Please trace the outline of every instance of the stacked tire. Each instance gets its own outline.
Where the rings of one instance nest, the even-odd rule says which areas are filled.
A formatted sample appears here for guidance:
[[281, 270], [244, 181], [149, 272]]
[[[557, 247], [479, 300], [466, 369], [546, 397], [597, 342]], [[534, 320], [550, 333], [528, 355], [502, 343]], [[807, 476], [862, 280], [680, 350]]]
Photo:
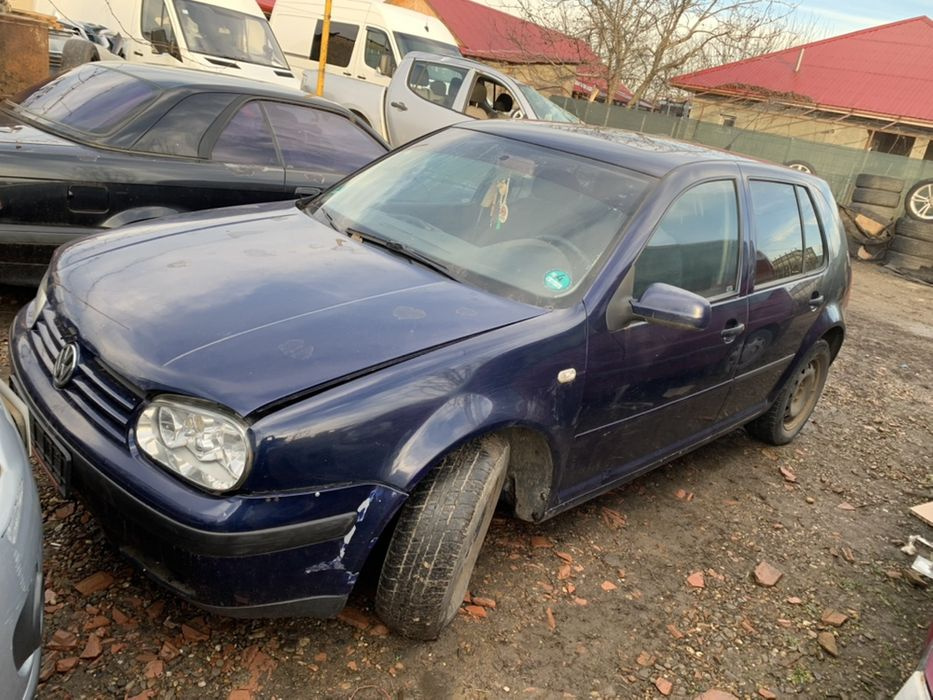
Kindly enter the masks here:
[[906, 186], [903, 179], [862, 173], [857, 176], [850, 203], [848, 208], [856, 214], [866, 217], [878, 225], [870, 229], [862, 228], [859, 235], [853, 236], [860, 245], [857, 251], [857, 257], [864, 260], [883, 260], [891, 238], [893, 225], [901, 205], [901, 194]]
[[905, 197], [905, 216], [897, 220], [895, 227], [895, 234], [890, 244], [886, 260], [887, 264], [906, 274], [933, 283], [933, 179], [917, 181], [908, 191]]

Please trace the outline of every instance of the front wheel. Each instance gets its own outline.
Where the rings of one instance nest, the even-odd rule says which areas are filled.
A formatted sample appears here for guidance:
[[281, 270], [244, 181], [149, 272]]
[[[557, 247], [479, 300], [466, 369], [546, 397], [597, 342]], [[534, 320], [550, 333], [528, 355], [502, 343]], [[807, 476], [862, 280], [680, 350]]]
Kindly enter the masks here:
[[456, 614], [468, 589], [470, 578], [505, 480], [509, 458], [509, 445], [504, 439], [487, 437], [467, 444], [451, 453], [422, 480], [404, 505], [387, 551], [376, 594], [376, 612], [391, 628], [407, 637], [425, 640], [435, 639]]
[[818, 340], [796, 372], [792, 375], [774, 403], [766, 413], [747, 424], [746, 428], [751, 435], [772, 445], [783, 445], [792, 441], [805, 425], [812, 413], [820, 397], [827, 378], [831, 359], [830, 347], [825, 340]]

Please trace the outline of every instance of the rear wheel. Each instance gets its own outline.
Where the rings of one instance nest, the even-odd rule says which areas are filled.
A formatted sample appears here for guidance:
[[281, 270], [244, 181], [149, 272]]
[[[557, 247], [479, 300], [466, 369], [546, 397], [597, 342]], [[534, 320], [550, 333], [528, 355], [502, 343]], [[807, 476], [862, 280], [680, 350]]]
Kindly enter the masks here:
[[789, 379], [772, 406], [766, 413], [747, 424], [746, 428], [751, 435], [765, 442], [775, 445], [783, 445], [792, 441], [799, 433], [811, 415], [821, 395], [827, 377], [831, 359], [829, 344], [823, 339], [816, 342], [798, 369]]
[[450, 454], [422, 480], [403, 507], [385, 558], [376, 596], [376, 612], [393, 629], [406, 636], [417, 639], [435, 639], [456, 614], [468, 589], [470, 578], [505, 480], [509, 456], [509, 444], [501, 438], [489, 437], [467, 444]]

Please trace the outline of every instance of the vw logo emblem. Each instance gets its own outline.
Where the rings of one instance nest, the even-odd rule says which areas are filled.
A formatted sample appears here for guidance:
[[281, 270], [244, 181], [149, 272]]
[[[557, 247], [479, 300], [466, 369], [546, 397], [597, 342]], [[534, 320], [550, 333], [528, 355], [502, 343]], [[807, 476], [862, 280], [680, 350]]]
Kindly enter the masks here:
[[77, 365], [79, 352], [77, 344], [73, 342], [68, 342], [61, 350], [57, 358], [53, 367], [53, 381], [55, 386], [59, 388], [63, 387], [71, 378]]

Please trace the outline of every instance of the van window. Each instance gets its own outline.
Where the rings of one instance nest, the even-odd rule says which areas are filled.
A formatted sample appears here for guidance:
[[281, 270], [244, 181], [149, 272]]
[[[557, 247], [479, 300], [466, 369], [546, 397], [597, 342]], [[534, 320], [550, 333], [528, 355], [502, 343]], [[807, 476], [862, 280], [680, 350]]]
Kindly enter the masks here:
[[399, 32], [393, 32], [401, 57], [412, 51], [418, 51], [453, 56], [461, 56], [458, 46], [440, 41], [410, 34]]
[[[331, 21], [329, 28], [329, 37], [327, 59], [327, 64], [343, 67], [348, 67], [359, 29], [358, 25]], [[318, 19], [310, 55], [311, 60], [320, 61], [321, 40], [323, 29], [323, 21]]]
[[151, 42], [154, 49], [160, 53], [168, 53], [180, 60], [180, 55], [177, 42], [165, 2], [161, 0], [143, 0], [141, 8], [141, 28], [143, 36]]
[[712, 297], [735, 292], [737, 288], [739, 249], [739, 232], [736, 188], [732, 179], [702, 183], [686, 191], [672, 204], [659, 223], [635, 265], [634, 294], [637, 299], [650, 284], [657, 282], [667, 283], [706, 297]]
[[364, 60], [367, 65], [375, 70], [379, 70], [383, 56], [388, 56], [387, 75], [391, 75], [396, 67], [396, 63], [393, 54], [388, 35], [379, 29], [367, 28], [366, 40], [364, 56]]

